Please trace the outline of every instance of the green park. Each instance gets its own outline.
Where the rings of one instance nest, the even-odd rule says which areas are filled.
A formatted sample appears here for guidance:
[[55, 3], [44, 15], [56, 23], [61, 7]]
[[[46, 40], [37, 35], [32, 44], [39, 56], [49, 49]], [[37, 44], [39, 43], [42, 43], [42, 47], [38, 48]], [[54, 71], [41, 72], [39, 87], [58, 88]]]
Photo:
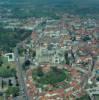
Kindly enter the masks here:
[[42, 68], [40, 67], [34, 70], [33, 71], [32, 77], [33, 75], [33, 80], [37, 83], [44, 85], [46, 85], [51, 84], [51, 85], [61, 82], [65, 80], [70, 80], [69, 74], [67, 70], [63, 69], [59, 69], [56, 67], [51, 67], [50, 71], [46, 72], [48, 73], [43, 72]]

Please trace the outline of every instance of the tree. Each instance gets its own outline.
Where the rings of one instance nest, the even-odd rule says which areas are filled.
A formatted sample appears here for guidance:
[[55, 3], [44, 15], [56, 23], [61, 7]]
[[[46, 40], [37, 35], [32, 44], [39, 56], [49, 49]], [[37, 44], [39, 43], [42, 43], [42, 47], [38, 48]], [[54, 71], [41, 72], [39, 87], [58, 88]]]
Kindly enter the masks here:
[[36, 52], [37, 51], [33, 50], [32, 55], [33, 58], [35, 58], [36, 54]]
[[0, 66], [2, 66], [3, 62], [1, 55], [0, 58]]
[[6, 91], [6, 95], [8, 96], [13, 95], [11, 96], [15, 97], [19, 95], [19, 87], [12, 87], [10, 85]]
[[2, 81], [1, 84], [2, 82], [1, 87], [4, 88], [4, 81], [2, 79]]
[[16, 71], [13, 67], [11, 70], [10, 68], [12, 75], [12, 76], [16, 76]]
[[71, 64], [70, 63], [68, 56], [68, 53], [66, 51], [64, 56], [65, 58], [65, 60], [67, 65]]
[[26, 60], [24, 64], [26, 65], [24, 66], [29, 66], [30, 65], [30, 61], [28, 60]]
[[24, 70], [27, 70], [29, 67], [31, 62], [28, 60], [26, 60], [23, 64], [23, 66], [22, 66]]
[[87, 41], [91, 40], [92, 39], [88, 36], [86, 36], [81, 39], [86, 42]]
[[18, 52], [20, 56], [23, 56], [24, 51], [25, 53], [24, 47], [23, 49], [22, 47], [18, 49]]
[[41, 67], [38, 67], [37, 70], [37, 75], [40, 77], [42, 77], [44, 74]]
[[11, 80], [9, 78], [9, 83], [8, 81], [10, 87], [11, 86], [13, 85]]

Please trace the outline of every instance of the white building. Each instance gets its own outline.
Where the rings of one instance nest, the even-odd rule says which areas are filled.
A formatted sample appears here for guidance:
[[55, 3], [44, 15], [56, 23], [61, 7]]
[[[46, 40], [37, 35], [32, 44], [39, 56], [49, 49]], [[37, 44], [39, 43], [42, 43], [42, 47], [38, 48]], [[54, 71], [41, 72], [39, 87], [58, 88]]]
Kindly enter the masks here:
[[12, 62], [16, 60], [15, 59], [14, 53], [7, 53], [3, 56], [8, 58], [8, 62]]

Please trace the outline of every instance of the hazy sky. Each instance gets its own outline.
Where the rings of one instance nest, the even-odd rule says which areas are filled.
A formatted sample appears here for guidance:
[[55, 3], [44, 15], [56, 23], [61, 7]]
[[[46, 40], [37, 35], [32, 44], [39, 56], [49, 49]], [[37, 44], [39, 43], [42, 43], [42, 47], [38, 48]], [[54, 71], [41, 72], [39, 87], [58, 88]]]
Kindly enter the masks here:
[[29, 4], [27, 3], [34, 4], [35, 5], [40, 3], [41, 4], [47, 4], [45, 3], [49, 4], [47, 3], [54, 4], [58, 4], [56, 3], [61, 4], [59, 3], [63, 4], [61, 3], [65, 4], [66, 3], [70, 4], [68, 3], [73, 4], [71, 3], [81, 6], [86, 6], [84, 7], [89, 6], [95, 6], [93, 7], [98, 6], [99, 6], [99, 0], [0, 0], [0, 2], [4, 2], [9, 3], [7, 2], [11, 3], [15, 3], [14, 4], [17, 2], [18, 3], [25, 3]]

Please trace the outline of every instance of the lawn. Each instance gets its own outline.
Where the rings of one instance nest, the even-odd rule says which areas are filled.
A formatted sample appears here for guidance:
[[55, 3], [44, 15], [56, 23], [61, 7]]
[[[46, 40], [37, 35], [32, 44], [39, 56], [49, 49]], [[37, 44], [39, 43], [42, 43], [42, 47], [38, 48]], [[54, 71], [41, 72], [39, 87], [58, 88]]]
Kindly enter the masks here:
[[4, 64], [7, 64], [8, 62], [8, 58], [3, 56], [1, 58]]
[[0, 100], [4, 100], [3, 96], [0, 96]]
[[66, 70], [62, 69], [52, 68], [49, 72], [45, 73], [42, 72], [42, 70], [39, 70], [39, 73], [38, 70], [34, 71], [33, 72], [33, 78], [37, 83], [45, 85], [43, 84], [53, 84], [64, 81], [64, 80], [68, 78], [69, 74]]
[[15, 76], [16, 74], [16, 70], [13, 68], [8, 68], [5, 66], [1, 66], [0, 69], [0, 77], [6, 78]]
[[0, 77], [6, 78], [15, 76], [16, 74], [15, 64], [13, 62], [12, 64], [7, 62], [7, 58], [5, 57], [0, 56]]

